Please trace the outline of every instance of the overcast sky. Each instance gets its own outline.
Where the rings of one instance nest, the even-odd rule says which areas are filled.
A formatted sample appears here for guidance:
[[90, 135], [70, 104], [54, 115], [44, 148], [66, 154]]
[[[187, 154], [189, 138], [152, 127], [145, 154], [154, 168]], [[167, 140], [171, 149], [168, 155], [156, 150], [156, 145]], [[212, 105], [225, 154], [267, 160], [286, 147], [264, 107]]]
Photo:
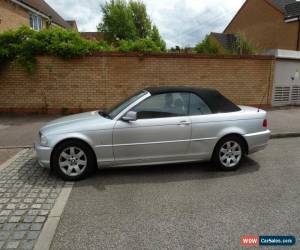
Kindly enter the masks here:
[[[244, 2], [246, 0], [143, 0], [147, 7], [148, 11], [153, 23], [157, 25], [161, 34], [169, 46], [173, 46], [177, 45], [184, 46], [192, 46], [203, 39], [205, 35], [211, 32], [222, 32], [228, 23]], [[46, 0], [64, 19], [76, 19], [80, 31], [96, 31], [97, 24], [101, 21], [101, 14], [100, 5], [106, 0]]]

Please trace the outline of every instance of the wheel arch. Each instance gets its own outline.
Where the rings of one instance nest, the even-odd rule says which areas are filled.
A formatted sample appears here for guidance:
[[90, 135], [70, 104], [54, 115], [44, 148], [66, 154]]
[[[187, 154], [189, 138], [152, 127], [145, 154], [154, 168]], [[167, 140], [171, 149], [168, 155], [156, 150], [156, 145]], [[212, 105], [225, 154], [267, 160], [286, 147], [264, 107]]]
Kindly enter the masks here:
[[231, 133], [224, 135], [220, 138], [219, 139], [215, 145], [214, 148], [213, 152], [215, 152], [215, 150], [217, 146], [220, 141], [227, 137], [234, 136], [235, 136], [241, 139], [243, 142], [245, 149], [245, 153], [248, 154], [249, 152], [249, 146], [247, 141], [243, 135], [239, 133]]
[[53, 158], [54, 152], [57, 147], [63, 143], [65, 143], [69, 141], [77, 141], [86, 145], [91, 151], [93, 155], [94, 159], [95, 166], [97, 166], [97, 159], [96, 154], [92, 146], [88, 142], [81, 138], [75, 137], [69, 137], [71, 138], [66, 138], [59, 141], [55, 144], [52, 150], [50, 157], [50, 167], [52, 170]]

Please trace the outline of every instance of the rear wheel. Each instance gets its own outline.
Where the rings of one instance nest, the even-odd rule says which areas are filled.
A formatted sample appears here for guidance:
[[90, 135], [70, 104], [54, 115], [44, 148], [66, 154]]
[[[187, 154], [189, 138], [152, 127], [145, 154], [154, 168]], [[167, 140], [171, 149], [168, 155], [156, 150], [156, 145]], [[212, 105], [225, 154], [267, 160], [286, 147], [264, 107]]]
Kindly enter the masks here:
[[240, 137], [232, 135], [233, 136], [228, 136], [220, 140], [216, 146], [213, 154], [213, 158], [212, 159], [217, 166], [221, 169], [227, 171], [229, 171], [236, 170], [240, 165], [245, 153], [245, 147], [244, 142]]
[[85, 143], [75, 140], [68, 140], [70, 141], [63, 142], [54, 149], [53, 156], [53, 168], [56, 173], [65, 180], [71, 181], [78, 180], [82, 179], [86, 177], [91, 173], [94, 168], [95, 164], [94, 157], [92, 150]]

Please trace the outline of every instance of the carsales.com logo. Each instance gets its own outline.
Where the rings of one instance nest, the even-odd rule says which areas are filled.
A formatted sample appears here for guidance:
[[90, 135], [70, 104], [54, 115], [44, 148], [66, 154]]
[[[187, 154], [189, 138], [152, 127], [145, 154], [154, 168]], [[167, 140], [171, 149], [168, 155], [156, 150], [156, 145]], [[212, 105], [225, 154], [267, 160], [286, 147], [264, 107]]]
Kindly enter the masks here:
[[244, 236], [240, 237], [240, 246], [245, 247], [250, 247], [269, 246], [292, 246], [296, 244], [296, 238], [293, 236]]

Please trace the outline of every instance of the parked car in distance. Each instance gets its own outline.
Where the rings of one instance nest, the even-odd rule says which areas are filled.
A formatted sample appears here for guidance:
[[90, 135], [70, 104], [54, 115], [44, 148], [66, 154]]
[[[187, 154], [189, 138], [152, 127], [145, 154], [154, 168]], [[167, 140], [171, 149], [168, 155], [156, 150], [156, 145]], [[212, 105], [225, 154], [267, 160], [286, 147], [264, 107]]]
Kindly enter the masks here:
[[264, 149], [267, 145], [270, 136], [270, 132], [267, 127], [266, 112], [260, 109], [246, 106], [238, 106], [234, 104], [215, 90], [211, 89], [187, 87], [153, 87], [141, 91], [114, 107], [108, 112], [94, 111], [69, 116], [52, 121], [43, 127], [39, 133], [39, 140], [35, 144], [39, 164], [44, 167], [50, 167], [65, 180], [78, 180], [87, 176], [97, 167], [110, 167], [163, 164], [172, 163], [206, 161], [212, 160], [221, 170], [234, 170], [239, 167], [245, 154], [249, 154]]

